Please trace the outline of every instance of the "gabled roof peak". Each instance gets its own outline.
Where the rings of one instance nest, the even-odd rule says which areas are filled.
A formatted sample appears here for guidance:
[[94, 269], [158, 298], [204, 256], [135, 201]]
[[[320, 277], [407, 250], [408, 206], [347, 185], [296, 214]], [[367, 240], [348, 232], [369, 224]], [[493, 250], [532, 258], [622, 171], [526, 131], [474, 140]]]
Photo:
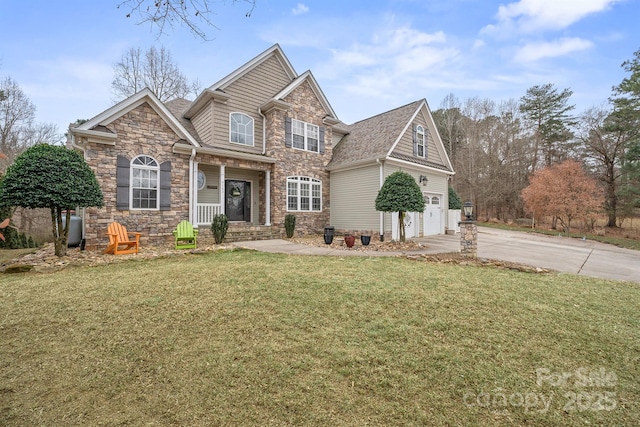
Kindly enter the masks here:
[[298, 75], [290, 62], [279, 45], [277, 43], [272, 46], [237, 69], [209, 87], [210, 90], [221, 91], [226, 87], [251, 70], [272, 56], [275, 55], [282, 65], [284, 70], [289, 76], [291, 80], [295, 79]]

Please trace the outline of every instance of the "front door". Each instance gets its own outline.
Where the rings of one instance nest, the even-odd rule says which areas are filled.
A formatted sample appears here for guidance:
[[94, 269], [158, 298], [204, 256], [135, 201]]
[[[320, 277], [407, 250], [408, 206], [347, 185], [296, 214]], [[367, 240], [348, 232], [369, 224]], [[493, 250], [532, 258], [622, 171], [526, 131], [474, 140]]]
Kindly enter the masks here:
[[240, 221], [251, 222], [251, 183], [246, 181], [232, 180], [226, 180], [225, 183], [226, 192], [225, 197], [225, 204], [226, 214], [229, 221]]

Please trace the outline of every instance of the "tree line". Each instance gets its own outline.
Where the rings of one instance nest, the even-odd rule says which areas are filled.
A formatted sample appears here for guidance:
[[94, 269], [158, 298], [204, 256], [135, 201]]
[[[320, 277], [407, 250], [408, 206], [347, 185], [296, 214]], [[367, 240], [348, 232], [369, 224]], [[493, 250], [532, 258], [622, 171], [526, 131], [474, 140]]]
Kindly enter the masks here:
[[[560, 89], [550, 83], [530, 87], [520, 99], [497, 102], [489, 99], [471, 98], [462, 101], [450, 93], [432, 115], [456, 173], [450, 182], [462, 198], [471, 200], [476, 206], [479, 218], [515, 219], [533, 217], [533, 205], [524, 203], [523, 190], [529, 186], [536, 173], [571, 160], [580, 164], [585, 173], [584, 179], [594, 179], [598, 185], [594, 194], [585, 191], [574, 194], [586, 206], [593, 205], [591, 198], [597, 198], [610, 228], [620, 226], [625, 219], [632, 217], [640, 202], [640, 49], [621, 66], [629, 75], [613, 88], [610, 98], [601, 105], [592, 107], [579, 114], [575, 114], [575, 106], [569, 102], [573, 93], [570, 88]], [[568, 190], [562, 185], [554, 186], [557, 199], [545, 199], [547, 204], [557, 203]], [[569, 169], [555, 168], [552, 173], [562, 173]]]

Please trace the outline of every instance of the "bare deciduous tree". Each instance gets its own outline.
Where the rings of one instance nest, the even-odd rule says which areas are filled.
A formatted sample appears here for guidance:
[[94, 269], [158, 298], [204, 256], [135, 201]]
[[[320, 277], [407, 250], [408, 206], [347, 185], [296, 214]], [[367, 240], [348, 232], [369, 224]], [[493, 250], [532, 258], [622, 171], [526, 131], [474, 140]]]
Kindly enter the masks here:
[[607, 214], [607, 227], [615, 227], [617, 223], [618, 187], [621, 175], [621, 162], [624, 155], [627, 142], [627, 133], [615, 124], [616, 118], [607, 107], [601, 106], [588, 109], [581, 115], [576, 130], [576, 135], [580, 141], [583, 154], [593, 169], [595, 174], [603, 186], [605, 198], [605, 210]]
[[462, 106], [459, 100], [451, 93], [444, 98], [439, 109], [433, 113], [434, 119], [448, 154], [453, 162], [455, 156], [457, 147], [461, 144], [464, 138], [464, 133], [462, 127], [462, 123], [463, 117], [461, 111]]
[[[214, 1], [209, 0], [126, 0], [119, 3], [117, 7], [128, 11], [125, 17], [130, 18], [133, 14], [137, 14], [141, 17], [137, 24], [149, 23], [157, 28], [159, 36], [166, 32], [166, 26], [172, 28], [176, 25], [184, 25], [196, 36], [204, 40], [208, 40], [206, 33], [201, 27], [202, 25], [217, 28], [213, 23], [210, 16], [213, 12], [210, 6]], [[245, 16], [250, 17], [255, 7], [255, 0], [233, 0], [233, 3], [247, 3], [248, 9]]]
[[159, 49], [152, 47], [143, 53], [140, 48], [130, 48], [114, 66], [114, 79], [112, 83], [112, 91], [118, 100], [128, 97], [147, 87], [163, 102], [173, 99], [186, 97], [190, 94], [197, 94], [200, 85], [198, 81], [191, 82], [182, 74], [173, 60], [170, 52], [163, 47]]
[[0, 171], [4, 171], [18, 155], [28, 148], [38, 143], [46, 143], [55, 144], [60, 142], [62, 138], [54, 124], [34, 123], [36, 108], [19, 86], [17, 82], [10, 77], [5, 77], [0, 82], [0, 91], [2, 95], [0, 99], [0, 150], [6, 157], [0, 160]]

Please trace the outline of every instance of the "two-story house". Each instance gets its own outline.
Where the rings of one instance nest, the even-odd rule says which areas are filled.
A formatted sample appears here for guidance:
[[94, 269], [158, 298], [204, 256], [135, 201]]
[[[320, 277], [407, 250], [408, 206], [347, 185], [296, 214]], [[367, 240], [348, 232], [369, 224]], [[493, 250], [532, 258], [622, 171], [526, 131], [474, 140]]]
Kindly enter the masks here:
[[444, 233], [448, 178], [453, 171], [426, 103], [422, 100], [349, 126], [341, 122], [310, 71], [298, 75], [278, 44], [274, 45], [201, 93], [194, 101], [179, 99], [164, 104], [146, 89], [124, 100], [79, 126], [70, 126], [68, 146], [84, 151], [85, 159], [95, 172], [105, 197], [105, 208], [83, 211], [83, 235], [88, 249], [106, 245], [106, 227], [114, 220], [143, 233], [143, 243], [161, 244], [170, 240], [172, 231], [179, 221], [187, 219], [201, 228], [208, 229], [214, 214], [225, 213], [231, 223], [256, 225], [282, 230], [286, 213], [296, 214], [296, 231], [300, 233], [320, 233], [327, 225], [346, 231], [369, 230], [392, 237], [393, 215], [375, 212], [374, 200], [384, 178], [394, 171], [402, 169], [414, 175], [423, 187], [430, 211], [409, 214], [409, 236]]

